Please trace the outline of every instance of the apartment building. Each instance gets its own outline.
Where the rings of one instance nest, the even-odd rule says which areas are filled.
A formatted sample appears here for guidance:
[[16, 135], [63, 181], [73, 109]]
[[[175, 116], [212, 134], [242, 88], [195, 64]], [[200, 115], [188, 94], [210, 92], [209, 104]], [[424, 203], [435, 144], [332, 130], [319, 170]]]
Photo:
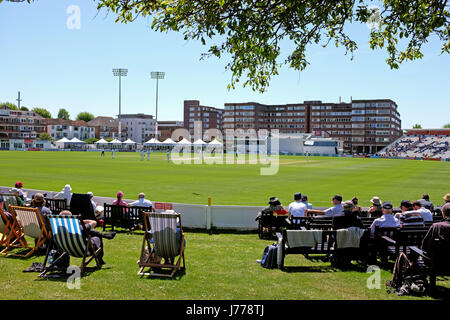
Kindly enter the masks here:
[[[88, 126], [93, 127], [95, 131], [95, 138], [100, 139], [117, 139], [123, 141], [127, 140], [128, 138], [127, 132], [128, 130], [127, 126], [122, 123], [117, 119], [110, 117], [99, 116], [88, 122]], [[120, 125], [120, 135], [119, 132], [119, 123]]]
[[184, 100], [184, 127], [189, 131], [192, 136], [194, 135], [194, 122], [199, 121], [202, 123], [202, 131], [204, 132], [208, 129], [215, 129], [222, 130], [223, 118], [224, 110], [218, 108], [207, 106], [200, 105], [200, 101], [196, 100]]
[[168, 138], [172, 138], [172, 134], [176, 129], [180, 129], [184, 128], [184, 122], [182, 121], [158, 121], [158, 139], [160, 139], [160, 141], [164, 141]]
[[47, 128], [44, 121], [46, 119], [32, 111], [12, 110], [6, 107], [0, 108], [0, 141], [2, 148], [9, 149], [9, 140], [14, 139], [32, 139], [39, 138], [40, 134], [47, 131]]
[[137, 143], [142, 144], [150, 139], [155, 137], [156, 129], [156, 121], [153, 117], [153, 115], [146, 115], [142, 113], [136, 114], [125, 114], [119, 115], [118, 119], [121, 124], [125, 126], [128, 138], [132, 140]]
[[83, 141], [84, 140], [92, 138], [95, 138], [95, 128], [91, 127], [84, 121], [78, 121], [58, 119], [45, 119], [45, 123], [47, 127], [47, 132], [55, 141], [61, 139], [65, 137], [70, 140], [71, 139], [76, 138]]
[[371, 100], [354, 100], [349, 103], [342, 102], [338, 103], [327, 103], [320, 101], [307, 101], [297, 104], [275, 105], [265, 105], [254, 102], [240, 103], [225, 103], [223, 118], [223, 129], [253, 129], [257, 131], [263, 129], [271, 130], [276, 129], [282, 134], [311, 133], [318, 137], [329, 137], [343, 141], [343, 148], [345, 153], [375, 153], [395, 140], [402, 135], [400, 115], [396, 103], [388, 98]]

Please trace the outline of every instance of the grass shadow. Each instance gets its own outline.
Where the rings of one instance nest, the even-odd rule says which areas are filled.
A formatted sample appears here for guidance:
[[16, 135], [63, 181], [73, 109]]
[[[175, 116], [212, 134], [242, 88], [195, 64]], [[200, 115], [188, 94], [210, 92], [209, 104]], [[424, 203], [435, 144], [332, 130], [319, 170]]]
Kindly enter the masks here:
[[[152, 275], [141, 275], [140, 278], [153, 279], [157, 279], [167, 281], [174, 281], [172, 280], [180, 281], [182, 277], [186, 274], [186, 269], [184, 268], [182, 268], [176, 272], [172, 278], [168, 277]], [[163, 270], [157, 269], [156, 272], [160, 274], [165, 274], [169, 275], [172, 271], [173, 270]]]
[[[63, 282], [67, 282], [68, 278], [72, 276], [73, 276], [74, 273], [67, 273], [67, 271], [63, 271], [60, 270], [56, 271], [52, 271], [42, 277], [39, 277], [33, 281], [44, 281], [44, 280], [48, 281]], [[111, 269], [111, 267], [103, 267], [100, 269], [96, 266], [94, 267], [86, 267], [81, 275], [81, 279], [84, 278], [91, 276], [94, 273], [98, 271], [103, 270]]]

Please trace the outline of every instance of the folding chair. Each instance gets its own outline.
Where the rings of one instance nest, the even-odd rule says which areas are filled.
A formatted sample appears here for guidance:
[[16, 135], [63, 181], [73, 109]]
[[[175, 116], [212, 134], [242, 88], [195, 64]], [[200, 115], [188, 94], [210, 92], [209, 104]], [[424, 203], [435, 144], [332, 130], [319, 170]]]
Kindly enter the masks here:
[[[14, 206], [9, 206], [12, 215], [15, 216], [15, 221], [13, 224], [17, 223], [22, 232], [16, 232], [16, 239], [12, 242], [10, 241], [6, 248], [1, 252], [5, 255], [8, 250], [19, 247], [32, 249], [25, 254], [10, 254], [15, 256], [29, 257], [51, 238], [51, 235], [48, 231], [38, 208], [34, 208]], [[36, 239], [34, 247], [28, 246], [26, 242], [25, 235]], [[14, 244], [20, 239], [22, 239], [24, 243], [17, 246]], [[13, 231], [18, 229], [14, 226]]]
[[[144, 237], [141, 250], [141, 255], [138, 262], [140, 269], [137, 275], [157, 276], [168, 277], [172, 278], [177, 271], [185, 269], [184, 244], [184, 236], [181, 221], [181, 214], [175, 213], [153, 213], [141, 211], [143, 219], [145, 231]], [[154, 260], [155, 255], [165, 259], [165, 264]], [[165, 269], [173, 270], [170, 274], [161, 272]], [[179, 235], [177, 238], [177, 220], [179, 223]], [[150, 268], [147, 273], [143, 271], [146, 267]], [[171, 263], [167, 263], [168, 259], [171, 259]], [[181, 267], [181, 260], [183, 260], [183, 267]], [[178, 255], [176, 263], [173, 262]]]
[[16, 195], [12, 194], [4, 193], [6, 194], [0, 194], [3, 197], [4, 201], [4, 209], [9, 212], [10, 211], [9, 206], [18, 206], [18, 203]]
[[[51, 243], [48, 247], [46, 256], [44, 262], [44, 271], [40, 274], [40, 278], [44, 276], [49, 272], [53, 271], [56, 263], [66, 254], [78, 258], [82, 258], [82, 263], [80, 267], [81, 275], [86, 267], [94, 258], [98, 268], [101, 268], [101, 264], [97, 255], [104, 249], [100, 248], [95, 250], [91, 241], [91, 237], [87, 232], [81, 216], [75, 215], [48, 215], [53, 236]], [[63, 253], [48, 266], [46, 265], [51, 248], [54, 247], [65, 252]], [[86, 261], [87, 256], [91, 257]]]
[[[0, 253], [0, 255], [6, 255], [8, 250], [15, 248], [29, 248], [23, 230], [20, 225], [13, 210], [11, 216], [11, 221], [8, 217], [4, 211], [0, 209], [0, 231], [2, 232], [2, 236], [0, 241], [0, 245], [5, 247]], [[4, 227], [1, 226], [4, 225]]]

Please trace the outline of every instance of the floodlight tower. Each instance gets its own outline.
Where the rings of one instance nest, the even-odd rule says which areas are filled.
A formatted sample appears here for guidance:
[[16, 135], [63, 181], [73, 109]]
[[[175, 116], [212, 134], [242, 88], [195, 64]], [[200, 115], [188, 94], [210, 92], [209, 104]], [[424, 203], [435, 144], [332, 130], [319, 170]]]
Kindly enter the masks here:
[[120, 122], [121, 108], [121, 77], [124, 76], [124, 77], [127, 76], [128, 70], [129, 69], [118, 68], [114, 68], [112, 69], [114, 77], [115, 76], [118, 76], [119, 78], [119, 119], [119, 130], [118, 135], [119, 133], [119, 139], [121, 136], [121, 126]]
[[151, 72], [151, 77], [152, 79], [156, 79], [156, 122], [155, 133], [155, 137], [157, 140], [158, 130], [158, 83], [159, 79], [164, 79], [165, 73], [166, 72], [162, 72], [156, 71], [155, 72]]

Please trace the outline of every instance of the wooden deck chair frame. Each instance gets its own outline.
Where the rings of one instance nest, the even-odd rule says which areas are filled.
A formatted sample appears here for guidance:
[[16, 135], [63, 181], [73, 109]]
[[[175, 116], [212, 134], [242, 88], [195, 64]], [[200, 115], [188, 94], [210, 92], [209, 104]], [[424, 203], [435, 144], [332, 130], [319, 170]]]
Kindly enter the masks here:
[[[143, 276], [156, 276], [172, 278], [178, 270], [185, 270], [184, 241], [184, 234], [182, 229], [181, 214], [178, 213], [172, 214], [171, 219], [178, 219], [180, 231], [180, 249], [177, 256], [176, 263], [168, 264], [162, 264], [159, 262], [152, 261], [152, 251], [155, 251], [155, 243], [151, 242], [152, 235], [150, 232], [150, 215], [163, 218], [163, 215], [168, 215], [170, 214], [158, 213], [154, 213], [143, 211], [141, 213], [145, 232], [142, 245], [140, 258], [138, 262], [140, 268], [137, 274]], [[170, 269], [173, 271], [169, 274], [165, 273], [161, 273], [157, 270], [162, 270], [164, 269]], [[145, 273], [145, 268], [151, 268]], [[183, 266], [181, 266], [181, 261], [183, 262]], [[148, 250], [146, 253], [146, 247], [147, 246]]]
[[0, 193], [4, 200], [4, 210], [8, 211], [8, 212], [10, 211], [9, 206], [18, 206], [19, 204], [19, 203], [15, 194], [7, 193]]
[[[104, 249], [102, 248], [95, 250], [91, 240], [91, 236], [86, 229], [81, 216], [77, 215], [49, 215], [47, 218], [52, 229], [53, 237], [47, 249], [47, 252], [44, 261], [44, 270], [38, 277], [45, 277], [49, 272], [56, 271], [54, 267], [59, 260], [65, 255], [82, 258], [80, 269], [82, 275], [85, 269], [90, 262], [95, 259], [98, 268], [101, 269], [102, 265], [100, 262], [98, 255]], [[63, 253], [49, 265], [47, 267], [47, 262], [51, 248], [55, 248], [63, 251]], [[77, 238], [70, 238], [70, 244], [67, 233], [61, 234], [57, 227], [62, 227], [66, 231], [70, 228], [76, 231]], [[87, 239], [85, 240], [84, 235], [87, 235]], [[78, 245], [82, 247], [74, 247]]]
[[0, 241], [0, 245], [5, 247], [0, 253], [0, 255], [7, 255], [7, 251], [13, 248], [29, 248], [22, 229], [16, 217], [14, 212], [11, 213], [12, 219], [12, 223], [8, 218], [3, 210], [0, 209], [0, 215], [5, 226], [2, 232], [2, 237]]
[[[14, 241], [9, 241], [8, 245], [0, 254], [18, 256], [27, 258], [36, 252], [44, 244], [51, 238], [51, 234], [47, 229], [41, 214], [38, 208], [22, 207], [9, 205], [10, 211], [14, 218], [12, 229], [15, 230], [16, 238]], [[9, 250], [15, 248], [26, 248], [32, 249], [25, 254], [18, 254], [8, 253]], [[28, 236], [36, 239], [34, 246], [29, 246], [24, 236]], [[10, 233], [10, 240], [12, 238], [13, 233]], [[16, 245], [17, 241], [20, 244]]]

